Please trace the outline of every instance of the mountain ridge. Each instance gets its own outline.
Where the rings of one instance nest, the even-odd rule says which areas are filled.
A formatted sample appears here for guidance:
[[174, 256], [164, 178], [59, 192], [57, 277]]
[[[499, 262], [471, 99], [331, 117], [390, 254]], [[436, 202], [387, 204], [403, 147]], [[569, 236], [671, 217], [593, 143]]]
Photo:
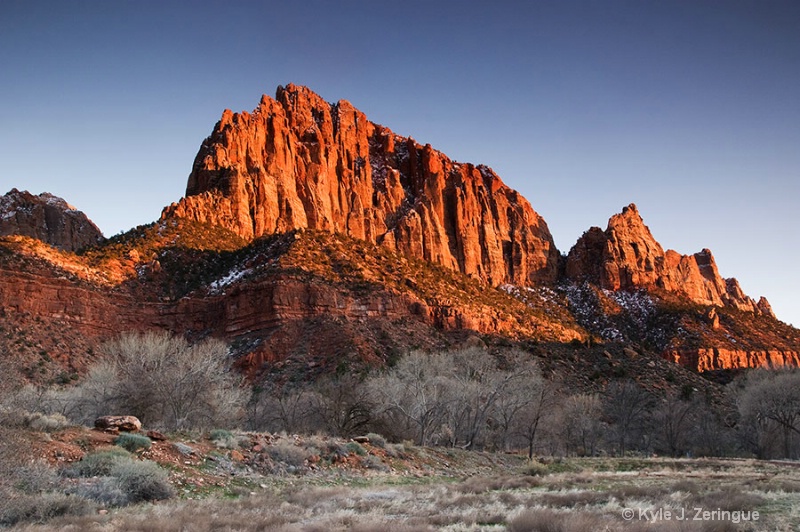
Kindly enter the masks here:
[[[545, 342], [555, 354], [620, 341], [649, 356], [663, 358], [698, 372], [756, 366], [799, 365], [800, 331], [778, 321], [766, 301], [747, 297], [734, 279], [722, 279], [710, 250], [684, 256], [661, 247], [632, 203], [610, 218], [607, 229], [589, 228], [565, 257], [558, 254], [546, 223], [520, 194], [507, 187], [489, 167], [452, 161], [439, 152], [372, 122], [345, 100], [331, 105], [305, 87], [279, 87], [275, 99], [264, 96], [253, 114], [225, 112], [199, 150], [188, 179], [186, 197], [164, 209], [160, 220], [75, 252], [58, 251], [20, 236], [0, 238], [0, 298], [3, 326], [28, 339], [21, 344], [8, 335], [7, 349], [22, 350], [34, 358], [43, 352], [72, 371], [81, 371], [85, 354], [119, 330], [165, 329], [192, 338], [219, 336], [231, 342], [241, 370], [254, 377], [277, 367], [329, 369], [345, 360], [355, 363], [387, 363], [397, 352], [419, 347], [436, 348], [467, 342]], [[67, 326], [73, 347], [49, 336]], [[598, 352], [597, 372], [611, 371]], [[36, 374], [35, 363], [25, 371]]]

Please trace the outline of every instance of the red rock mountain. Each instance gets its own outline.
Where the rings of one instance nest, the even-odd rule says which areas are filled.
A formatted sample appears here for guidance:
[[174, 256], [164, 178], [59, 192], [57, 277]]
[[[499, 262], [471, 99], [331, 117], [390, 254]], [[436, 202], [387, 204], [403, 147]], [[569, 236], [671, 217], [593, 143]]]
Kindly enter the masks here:
[[[587, 361], [585, 345], [601, 345], [600, 358], [583, 367], [598, 378], [619, 372], [609, 359], [612, 344], [631, 346], [652, 356], [647, 369], [659, 356], [697, 371], [800, 364], [800, 331], [775, 319], [767, 302], [748, 298], [734, 279], [722, 279], [709, 250], [686, 256], [660, 247], [632, 203], [610, 219], [607, 229], [590, 228], [562, 260], [543, 219], [487, 167], [455, 162], [439, 152], [371, 122], [345, 100], [331, 105], [305, 87], [279, 88], [275, 99], [264, 96], [253, 113], [226, 111], [200, 149], [190, 175], [185, 198], [164, 209], [161, 221], [103, 241], [98, 228], [64, 201], [47, 194], [36, 196], [15, 190], [0, 199], [0, 331], [0, 352], [15, 356], [28, 379], [75, 377], [97, 356], [99, 344], [125, 330], [164, 329], [190, 338], [221, 337], [235, 345], [236, 365], [251, 376], [285, 367], [303, 373], [328, 371], [344, 362], [381, 363], [413, 348], [438, 348], [494, 338], [501, 344], [538, 345], [541, 357], [569, 370]], [[59, 251], [26, 236], [69, 250], [91, 246], [80, 254]]]
[[768, 302], [763, 298], [757, 303], [743, 293], [736, 279], [722, 279], [711, 251], [706, 249], [692, 255], [681, 255], [672, 250], [664, 251], [643, 221], [636, 206], [631, 204], [618, 213], [611, 217], [605, 232], [597, 227], [589, 228], [569, 252], [566, 265], [566, 277], [574, 281], [587, 281], [611, 291], [656, 288], [684, 296], [691, 301], [702, 305], [727, 306], [759, 314], [764, 313], [774, 317]]
[[104, 241], [102, 233], [89, 218], [62, 199], [47, 193], [36, 196], [26, 191], [12, 190], [0, 198], [0, 236], [13, 235], [21, 235], [35, 238], [64, 250], [73, 251]]
[[428, 145], [421, 145], [369, 120], [346, 100], [331, 105], [307, 88], [290, 85], [278, 88], [275, 100], [265, 95], [253, 113], [226, 111], [197, 154], [184, 198], [164, 210], [162, 218], [179, 217], [222, 226], [247, 239], [302, 228], [337, 232], [378, 244], [412, 257], [434, 262], [497, 286], [504, 283], [523, 285], [555, 282], [559, 255], [545, 222], [519, 193], [507, 187], [489, 167], [454, 162]]

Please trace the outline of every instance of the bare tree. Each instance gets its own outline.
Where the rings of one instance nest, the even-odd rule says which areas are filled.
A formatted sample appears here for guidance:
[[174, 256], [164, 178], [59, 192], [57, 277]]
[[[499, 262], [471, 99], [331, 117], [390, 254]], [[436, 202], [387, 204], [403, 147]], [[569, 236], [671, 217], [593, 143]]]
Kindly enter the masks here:
[[800, 372], [795, 370], [765, 371], [752, 373], [746, 381], [738, 401], [738, 406], [743, 424], [748, 424], [762, 433], [770, 431], [773, 427], [777, 429], [782, 443], [782, 455], [786, 458], [796, 457], [797, 453], [795, 442], [796, 435], [800, 433]]
[[308, 385], [282, 385], [268, 384], [267, 386], [255, 390], [248, 404], [248, 424], [251, 429], [278, 432], [282, 431], [290, 434], [304, 432], [310, 432], [321, 426], [321, 422], [312, 417], [314, 409], [312, 399], [313, 393]]
[[127, 334], [103, 346], [110, 365], [97, 367], [83, 384], [83, 396], [101, 397], [101, 401], [93, 406], [116, 410], [139, 417], [144, 423], [170, 429], [189, 427], [231, 426], [239, 423], [244, 396], [241, 378], [229, 371], [228, 347], [220, 340], [208, 340], [195, 344], [163, 332], [149, 332], [141, 334]]
[[562, 435], [568, 454], [574, 453], [583, 456], [594, 456], [598, 450], [603, 431], [602, 416], [602, 403], [600, 397], [594, 394], [578, 394], [566, 398], [560, 411], [562, 426]]
[[446, 402], [448, 398], [448, 388], [447, 376], [449, 359], [445, 356], [415, 351], [401, 358], [397, 364], [383, 375], [370, 379], [369, 389], [377, 405], [382, 405], [377, 414], [392, 418], [405, 425], [419, 445], [426, 445], [430, 443], [435, 429], [440, 426], [446, 416]]
[[369, 391], [362, 381], [357, 375], [347, 374], [339, 376], [325, 378], [315, 383], [310, 398], [311, 412], [312, 416], [320, 420], [329, 433], [343, 437], [351, 437], [365, 430], [372, 420], [373, 405]]
[[521, 439], [527, 448], [527, 454], [529, 459], [533, 458], [536, 442], [546, 417], [552, 414], [557, 400], [556, 388], [554, 384], [532, 374], [524, 392], [527, 400], [524, 406], [518, 411], [513, 420], [514, 434]]
[[691, 430], [694, 425], [696, 418], [697, 406], [696, 401], [682, 398], [674, 392], [669, 392], [653, 412], [653, 426], [660, 448], [672, 456], [680, 456], [688, 450], [690, 443]]
[[629, 450], [634, 442], [638, 443], [640, 447], [646, 442], [642, 441], [650, 412], [654, 403], [653, 396], [632, 380], [626, 380], [621, 382], [616, 382], [608, 386], [605, 396], [604, 410], [610, 423], [610, 429], [619, 453], [623, 455]]
[[452, 360], [452, 369], [448, 375], [450, 399], [447, 403], [452, 430], [452, 445], [458, 444], [470, 449], [483, 446], [488, 423], [506, 425], [512, 416], [529, 403], [531, 398], [530, 394], [533, 375], [533, 367], [520, 363], [509, 369], [499, 369], [497, 359], [483, 350], [474, 348], [450, 353]]

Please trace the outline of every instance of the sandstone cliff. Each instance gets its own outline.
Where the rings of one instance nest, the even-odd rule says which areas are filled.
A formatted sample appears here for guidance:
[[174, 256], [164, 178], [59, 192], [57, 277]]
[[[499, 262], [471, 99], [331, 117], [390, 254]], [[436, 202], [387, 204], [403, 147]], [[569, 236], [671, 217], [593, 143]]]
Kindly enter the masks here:
[[664, 251], [643, 221], [635, 205], [631, 204], [618, 213], [612, 216], [605, 231], [597, 227], [590, 228], [570, 250], [566, 264], [566, 278], [577, 282], [588, 281], [610, 291], [657, 288], [683, 296], [695, 303], [703, 305], [726, 306], [774, 317], [768, 302], [763, 297], [758, 303], [743, 293], [736, 279], [724, 279], [720, 276], [711, 250], [705, 249], [692, 255], [682, 255], [672, 250]]
[[769, 368], [800, 367], [800, 355], [797, 351], [773, 349], [769, 350], [751, 350], [716, 348], [702, 348], [694, 350], [671, 351], [664, 354], [664, 358], [698, 372], [721, 370], [756, 368]]
[[21, 235], [38, 239], [61, 249], [73, 251], [102, 242], [104, 238], [100, 230], [82, 213], [62, 199], [47, 193], [36, 196], [26, 191], [12, 190], [0, 198], [0, 236]]
[[223, 226], [248, 239], [303, 228], [338, 232], [381, 245], [411, 257], [433, 262], [495, 285], [506, 283], [521, 285], [555, 282], [559, 255], [545, 222], [517, 192], [508, 188], [490, 168], [455, 162], [431, 147], [397, 135], [385, 127], [372, 123], [346, 100], [331, 105], [307, 88], [290, 85], [278, 88], [275, 100], [264, 95], [253, 113], [226, 111], [198, 152], [187, 186], [186, 197], [165, 209], [162, 218], [180, 217]]

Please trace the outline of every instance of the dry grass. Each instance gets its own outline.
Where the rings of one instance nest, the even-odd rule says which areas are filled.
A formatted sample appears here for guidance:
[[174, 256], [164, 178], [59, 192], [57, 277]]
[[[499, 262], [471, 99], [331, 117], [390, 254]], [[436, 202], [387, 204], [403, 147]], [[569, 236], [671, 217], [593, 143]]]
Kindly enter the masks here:
[[[443, 476], [427, 477], [408, 476], [397, 472], [321, 471], [297, 476], [265, 476], [234, 499], [211, 497], [201, 500], [179, 500], [115, 509], [112, 513], [55, 517], [45, 525], [28, 525], [21, 530], [132, 530], [165, 531], [258, 530], [293, 531], [382, 530], [416, 531], [439, 530], [462, 531], [496, 530], [525, 531], [699, 531], [790, 530], [800, 519], [800, 469], [750, 460], [687, 460], [679, 462], [645, 458], [635, 464], [595, 459], [574, 459], [565, 472], [531, 476], [506, 470], [472, 475], [460, 480]], [[651, 518], [660, 509], [676, 513], [682, 510], [690, 515], [697, 508], [731, 512], [760, 511], [758, 522], [735, 519], [732, 512], [721, 519], [701, 521]], [[447, 456], [437, 451], [417, 448], [414, 453]], [[634, 519], [624, 519], [624, 508], [635, 512]], [[280, 450], [289, 449], [290, 441], [285, 441]], [[326, 442], [311, 440], [320, 447]]]

